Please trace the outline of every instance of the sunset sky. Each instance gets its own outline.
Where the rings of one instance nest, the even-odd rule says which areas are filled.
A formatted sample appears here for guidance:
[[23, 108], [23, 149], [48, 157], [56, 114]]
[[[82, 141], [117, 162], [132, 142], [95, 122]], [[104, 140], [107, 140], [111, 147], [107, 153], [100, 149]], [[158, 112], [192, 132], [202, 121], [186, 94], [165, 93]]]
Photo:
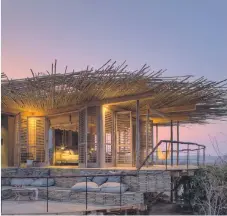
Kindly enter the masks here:
[[[136, 70], [145, 63], [149, 64], [153, 70], [167, 69], [166, 75], [193, 75], [197, 77], [204, 76], [212, 80], [221, 80], [227, 78], [227, 0], [212, 0], [189, 1], [175, 0], [170, 1], [166, 0], [121, 0], [80, 0], [2, 0], [2, 70], [11, 78], [20, 78], [31, 76], [30, 67], [36, 72], [49, 70], [54, 59], [58, 60], [58, 72], [63, 72], [67, 64], [69, 69], [81, 70], [88, 65], [98, 67], [110, 59], [115, 60], [121, 63], [126, 59], [130, 69]], [[227, 123], [221, 122], [215, 122], [206, 126], [192, 126], [181, 128], [181, 140], [199, 142], [208, 146], [207, 152], [215, 155], [209, 136], [217, 138], [222, 153], [227, 153]], [[169, 134], [163, 130], [160, 138], [169, 138]]]

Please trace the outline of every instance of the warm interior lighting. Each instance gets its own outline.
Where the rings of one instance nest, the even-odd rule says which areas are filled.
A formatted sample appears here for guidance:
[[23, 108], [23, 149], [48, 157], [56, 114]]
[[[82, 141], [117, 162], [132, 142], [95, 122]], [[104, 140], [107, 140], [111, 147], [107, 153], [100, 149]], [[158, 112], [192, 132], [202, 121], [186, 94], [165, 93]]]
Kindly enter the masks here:
[[36, 138], [37, 136], [36, 131], [37, 133], [36, 126], [36, 118], [32, 117], [29, 117], [28, 120], [28, 147], [29, 147], [28, 151], [30, 155], [31, 153], [34, 160], [36, 159], [36, 148], [35, 150], [36, 144]]
[[28, 118], [28, 135], [29, 133], [28, 142], [29, 146], [33, 146], [36, 145], [36, 119], [34, 118]]

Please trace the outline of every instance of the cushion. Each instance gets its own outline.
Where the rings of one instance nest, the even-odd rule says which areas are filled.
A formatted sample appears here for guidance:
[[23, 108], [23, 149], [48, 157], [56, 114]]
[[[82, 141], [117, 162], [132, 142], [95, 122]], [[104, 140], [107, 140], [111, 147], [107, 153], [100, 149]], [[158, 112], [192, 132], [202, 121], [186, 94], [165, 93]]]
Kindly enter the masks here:
[[121, 193], [119, 192], [123, 193], [128, 190], [128, 186], [126, 184], [113, 182], [108, 182], [104, 183], [104, 184], [100, 186], [101, 192], [114, 193]]
[[[46, 187], [47, 185], [47, 179], [41, 178], [39, 179], [37, 179], [32, 182], [31, 186], [44, 187]], [[52, 186], [53, 186], [55, 182], [54, 183], [54, 179], [50, 179], [52, 178], [48, 179], [48, 186]]]
[[[77, 180], [77, 182], [86, 182], [86, 177], [79, 177]], [[82, 171], [81, 170], [80, 175], [91, 175], [91, 173]], [[91, 182], [93, 178], [94, 177], [87, 177], [87, 182]]]
[[99, 186], [106, 182], [108, 178], [107, 176], [99, 176], [101, 177], [95, 176], [92, 180], [92, 182], [94, 182]]
[[10, 186], [11, 184], [11, 179], [9, 178], [2, 178], [1, 181], [1, 185], [4, 186]]
[[33, 183], [34, 179], [30, 178], [12, 178], [11, 183], [12, 186], [16, 186], [20, 185], [25, 186], [29, 186]]
[[[113, 182], [120, 183], [120, 176], [109, 176], [107, 182]], [[117, 172], [109, 171], [109, 174], [113, 174], [111, 175], [116, 174], [120, 174], [123, 172], [119, 171], [121, 172]]]
[[[86, 182], [79, 182], [77, 183], [73, 186], [72, 186], [71, 190], [73, 191], [82, 192], [86, 192]], [[94, 182], [87, 182], [87, 192], [95, 192], [100, 191], [100, 189], [98, 185]]]

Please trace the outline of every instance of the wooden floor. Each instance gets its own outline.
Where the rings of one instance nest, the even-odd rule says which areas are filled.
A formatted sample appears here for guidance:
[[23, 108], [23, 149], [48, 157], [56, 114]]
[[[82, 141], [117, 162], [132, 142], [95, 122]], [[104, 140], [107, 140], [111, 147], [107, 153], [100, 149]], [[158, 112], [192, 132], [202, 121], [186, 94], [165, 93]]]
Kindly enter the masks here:
[[[144, 166], [140, 169], [143, 170], [156, 170], [154, 171], [163, 170], [188, 170], [186, 169], [193, 170], [198, 169], [198, 166], [193, 165], [189, 165], [187, 168], [187, 165], [173, 165], [175, 166], [168, 165], [167, 167], [164, 165], [155, 165], [153, 166], [147, 166], [149, 167]], [[131, 170], [133, 171], [137, 169], [134, 167], [117, 167], [99, 168], [80, 168], [77, 166], [48, 166], [48, 168], [54, 168], [71, 169], [76, 169], [83, 170], [87, 169], [90, 170]]]

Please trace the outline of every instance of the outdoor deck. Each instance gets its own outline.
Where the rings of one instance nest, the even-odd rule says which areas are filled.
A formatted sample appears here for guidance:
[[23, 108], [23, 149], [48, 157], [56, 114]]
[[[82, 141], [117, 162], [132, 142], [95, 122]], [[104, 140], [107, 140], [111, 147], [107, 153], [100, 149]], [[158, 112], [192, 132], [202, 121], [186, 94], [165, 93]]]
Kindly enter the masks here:
[[[198, 166], [194, 165], [188, 165], [190, 166], [184, 165], [176, 165], [170, 166], [172, 165], [167, 165], [167, 167], [164, 165], [156, 165], [152, 166], [147, 166], [149, 167], [143, 166], [140, 170], [152, 170], [156, 171], [171, 170], [169, 171], [173, 170], [174, 172], [174, 170], [178, 171], [190, 169], [188, 170], [195, 170], [199, 168]], [[136, 167], [117, 167], [99, 168], [80, 168], [77, 166], [49, 166], [45, 168], [58, 169], [70, 169], [87, 170], [128, 170], [135, 171], [137, 170]]]

